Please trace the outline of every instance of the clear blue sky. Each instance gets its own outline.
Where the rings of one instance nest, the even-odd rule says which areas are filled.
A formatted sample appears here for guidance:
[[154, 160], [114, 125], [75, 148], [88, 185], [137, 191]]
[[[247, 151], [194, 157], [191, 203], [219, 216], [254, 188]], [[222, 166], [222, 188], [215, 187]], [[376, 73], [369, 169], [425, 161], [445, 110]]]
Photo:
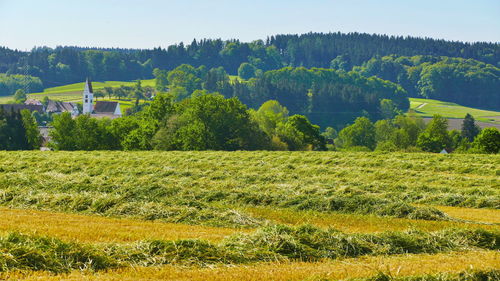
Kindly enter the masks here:
[[247, 1], [237, 0], [77, 0], [0, 0], [0, 46], [28, 50], [35, 46], [77, 45], [82, 46], [139, 48], [163, 47], [183, 41], [189, 43], [194, 38], [220, 38], [224, 39], [237, 38], [243, 41], [251, 41], [257, 39], [264, 39], [269, 35], [288, 33], [325, 32], [362, 32], [395, 35], [408, 35], [466, 41], [481, 41], [500, 42], [500, 0], [251, 0]]

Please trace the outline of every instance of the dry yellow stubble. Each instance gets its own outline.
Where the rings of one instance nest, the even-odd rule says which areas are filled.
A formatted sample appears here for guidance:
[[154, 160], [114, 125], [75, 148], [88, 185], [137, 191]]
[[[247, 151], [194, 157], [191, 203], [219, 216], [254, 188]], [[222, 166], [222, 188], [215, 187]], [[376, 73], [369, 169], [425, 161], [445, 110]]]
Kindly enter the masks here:
[[35, 233], [40, 235], [56, 237], [65, 240], [96, 243], [97, 242], [128, 242], [140, 240], [155, 239], [169, 240], [197, 238], [213, 241], [217, 241], [236, 232], [245, 230], [236, 229], [213, 227], [200, 226], [129, 219], [110, 218], [106, 217], [63, 213], [32, 210], [0, 208], [0, 231], [5, 233], [15, 231], [26, 233]]

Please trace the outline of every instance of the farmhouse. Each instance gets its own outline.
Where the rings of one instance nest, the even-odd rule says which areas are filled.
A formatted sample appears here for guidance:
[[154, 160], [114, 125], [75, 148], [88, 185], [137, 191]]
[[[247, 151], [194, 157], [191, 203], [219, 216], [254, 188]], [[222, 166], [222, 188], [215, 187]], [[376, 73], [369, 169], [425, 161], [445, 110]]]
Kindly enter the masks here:
[[1, 106], [5, 112], [15, 111], [13, 112], [15, 112], [27, 109], [28, 110], [31, 112], [37, 111], [39, 112], [43, 112], [43, 110], [44, 110], [42, 105], [24, 104], [0, 104], [0, 108]]
[[49, 100], [46, 107], [45, 112], [51, 114], [59, 114], [65, 112], [70, 112], [72, 116], [76, 116], [79, 115], [79, 111], [76, 103], [66, 102], [64, 102]]
[[36, 99], [30, 99], [32, 98], [28, 99], [23, 103], [26, 105], [43, 105], [42, 102]]

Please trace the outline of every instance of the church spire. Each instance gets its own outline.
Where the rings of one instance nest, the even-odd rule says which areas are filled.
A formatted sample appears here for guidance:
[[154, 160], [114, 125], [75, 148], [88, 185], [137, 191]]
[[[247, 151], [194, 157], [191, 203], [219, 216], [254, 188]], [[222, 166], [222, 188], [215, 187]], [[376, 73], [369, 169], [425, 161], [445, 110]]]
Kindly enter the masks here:
[[93, 93], [92, 84], [89, 78], [86, 79], [84, 90], [83, 93], [83, 114], [92, 114], [93, 110]]
[[92, 83], [88, 77], [87, 78], [85, 84], [84, 92], [91, 93], [93, 93], [92, 84]]

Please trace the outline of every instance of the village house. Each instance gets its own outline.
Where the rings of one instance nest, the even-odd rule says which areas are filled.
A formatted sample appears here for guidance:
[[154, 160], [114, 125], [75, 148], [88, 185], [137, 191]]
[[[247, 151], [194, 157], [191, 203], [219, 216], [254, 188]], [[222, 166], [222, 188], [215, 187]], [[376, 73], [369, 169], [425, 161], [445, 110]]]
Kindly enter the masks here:
[[79, 115], [79, 112], [78, 107], [76, 103], [68, 102], [63, 102], [59, 101], [49, 100], [46, 107], [45, 112], [51, 114], [60, 114], [64, 112], [69, 112], [74, 117]]
[[28, 99], [23, 103], [26, 105], [43, 105], [42, 102], [36, 99], [30, 99], [32, 98]]
[[0, 108], [1, 106], [5, 112], [9, 112], [13, 111], [15, 112], [23, 110], [29, 110], [31, 112], [37, 111], [40, 112], [44, 112], [44, 108], [43, 105], [25, 104], [0, 104]]

